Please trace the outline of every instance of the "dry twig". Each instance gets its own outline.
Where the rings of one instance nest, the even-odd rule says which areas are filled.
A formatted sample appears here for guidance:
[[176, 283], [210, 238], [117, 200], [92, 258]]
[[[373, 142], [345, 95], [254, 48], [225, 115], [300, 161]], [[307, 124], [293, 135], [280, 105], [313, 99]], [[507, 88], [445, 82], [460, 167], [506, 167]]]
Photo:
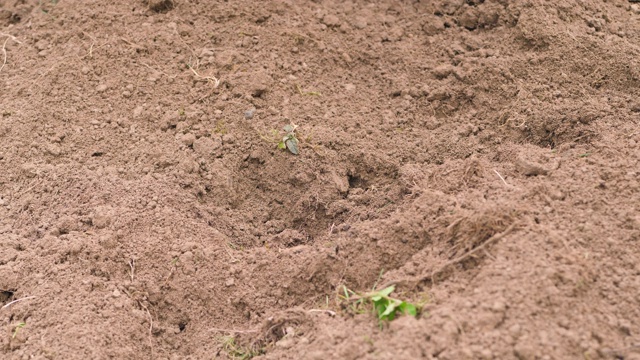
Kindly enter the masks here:
[[440, 267], [432, 272], [431, 277], [432, 284], [435, 276], [443, 271], [448, 267], [455, 264], [467, 259], [472, 255], [484, 249], [491, 243], [493, 243], [507, 235], [514, 230], [517, 224], [516, 222], [513, 222], [507, 229], [500, 233], [494, 235], [490, 238], [480, 245], [460, 256], [444, 264]]
[[498, 171], [494, 169], [494, 171], [506, 186], [510, 186], [508, 184], [502, 176]]
[[26, 297], [14, 300], [4, 305], [2, 308], [3, 309], [7, 308], [13, 304], [18, 302], [31, 299], [36, 298], [36, 296], [30, 296]]

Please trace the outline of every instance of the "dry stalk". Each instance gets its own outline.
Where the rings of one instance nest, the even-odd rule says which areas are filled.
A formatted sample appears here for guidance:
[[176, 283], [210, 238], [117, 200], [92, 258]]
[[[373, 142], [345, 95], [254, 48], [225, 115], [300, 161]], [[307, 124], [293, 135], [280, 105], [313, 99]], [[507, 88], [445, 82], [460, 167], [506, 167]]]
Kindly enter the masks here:
[[216, 88], [219, 86], [220, 82], [221, 81], [217, 78], [212, 76], [205, 76], [201, 75], [190, 65], [188, 65], [189, 68], [194, 74], [197, 78], [203, 79], [214, 83], [214, 88]]
[[3, 309], [7, 308], [13, 304], [18, 302], [31, 299], [36, 298], [36, 296], [30, 296], [26, 297], [14, 300], [4, 305], [2, 308]]
[[5, 36], [7, 37], [4, 42], [2, 47], [1, 50], [3, 54], [3, 62], [1, 66], [0, 67], [0, 73], [6, 64], [7, 60], [7, 58], [6, 45], [9, 40], [13, 40], [15, 42], [19, 44], [22, 44], [17, 38], [11, 35], [3, 33], [0, 33], [0, 36]]
[[508, 184], [503, 177], [498, 171], [494, 169], [494, 171], [506, 186], [510, 186]]
[[486, 248], [489, 244], [493, 243], [507, 235], [516, 228], [517, 222], [513, 222], [507, 229], [500, 233], [494, 235], [483, 243], [462, 255], [444, 264], [440, 267], [432, 272], [431, 277], [431, 281], [433, 284], [433, 280], [436, 275], [444, 271], [448, 267], [452, 265], [456, 264], [465, 260], [474, 254]]

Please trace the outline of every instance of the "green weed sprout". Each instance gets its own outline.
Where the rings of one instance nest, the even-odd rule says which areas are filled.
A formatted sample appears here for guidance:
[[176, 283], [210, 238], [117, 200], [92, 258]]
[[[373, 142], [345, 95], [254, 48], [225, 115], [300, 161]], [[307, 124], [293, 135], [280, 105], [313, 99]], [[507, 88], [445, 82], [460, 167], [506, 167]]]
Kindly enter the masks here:
[[418, 315], [420, 306], [395, 298], [389, 296], [395, 290], [395, 286], [393, 285], [381, 290], [369, 292], [364, 294], [359, 294], [343, 286], [344, 296], [339, 296], [352, 305], [351, 308], [355, 313], [362, 313], [362, 310], [366, 304], [372, 304], [375, 312], [380, 321], [392, 321], [398, 314], [405, 315], [409, 315], [415, 317]]
[[241, 346], [237, 344], [235, 338], [232, 336], [222, 336], [219, 340], [222, 344], [223, 349], [231, 359], [236, 360], [248, 360], [262, 353], [262, 351], [256, 351], [249, 348]]
[[21, 322], [16, 325], [16, 326], [13, 333], [12, 338], [13, 340], [17, 335], [19, 330], [25, 326], [26, 326], [26, 324], [25, 322]]
[[284, 126], [283, 131], [285, 132], [285, 136], [282, 139], [278, 144], [277, 147], [282, 150], [287, 149], [293, 154], [296, 155], [299, 153], [298, 146], [299, 142], [295, 134], [295, 130], [297, 126], [293, 124], [288, 125]]

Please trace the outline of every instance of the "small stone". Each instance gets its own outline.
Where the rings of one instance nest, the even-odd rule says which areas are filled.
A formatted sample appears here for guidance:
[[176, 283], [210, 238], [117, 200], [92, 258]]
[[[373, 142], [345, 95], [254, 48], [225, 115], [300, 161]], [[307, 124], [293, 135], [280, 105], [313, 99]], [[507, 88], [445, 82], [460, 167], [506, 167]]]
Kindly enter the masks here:
[[445, 28], [444, 21], [439, 18], [434, 16], [435, 17], [431, 17], [423, 24], [422, 29], [426, 35], [431, 36], [435, 35], [440, 32], [444, 31]]
[[110, 225], [111, 221], [111, 217], [108, 211], [104, 209], [97, 209], [92, 219], [92, 224], [96, 227], [100, 229], [104, 228]]
[[85, 66], [81, 68], [81, 72], [83, 75], [87, 75], [90, 72], [90, 68], [86, 66]]
[[184, 145], [188, 146], [192, 146], [194, 143], [196, 139], [195, 135], [191, 133], [186, 133], [188, 134], [184, 134], [181, 138], [181, 141]]
[[121, 296], [121, 293], [117, 288], [113, 291], [112, 296], [115, 298], [117, 298]]
[[280, 341], [276, 342], [276, 346], [285, 349], [287, 349], [295, 345], [295, 339], [291, 336], [286, 336], [279, 340]]
[[48, 144], [46, 148], [46, 152], [51, 155], [56, 157], [60, 155], [61, 153], [61, 147], [55, 144]]
[[451, 64], [447, 64], [445, 65], [441, 65], [437, 67], [432, 70], [432, 73], [435, 77], [439, 79], [443, 79], [447, 77], [452, 73], [454, 72], [454, 68]]
[[341, 23], [338, 17], [334, 15], [330, 14], [323, 16], [322, 23], [329, 27], [339, 27]]
[[233, 134], [224, 134], [222, 138], [222, 142], [225, 144], [232, 144], [235, 142], [235, 138]]
[[234, 278], [229, 278], [225, 281], [225, 285], [228, 287], [234, 286], [235, 282]]
[[512, 337], [516, 338], [519, 337], [519, 336], [521, 332], [521, 326], [518, 324], [512, 324], [514, 325], [510, 326], [508, 330]]
[[368, 25], [367, 21], [365, 17], [357, 16], [352, 22], [352, 24], [355, 28], [360, 29], [364, 29]]
[[48, 42], [45, 40], [39, 40], [35, 45], [36, 49], [37, 49], [40, 51], [44, 50], [48, 48]]
[[193, 142], [193, 150], [197, 153], [202, 156], [206, 156], [211, 154], [222, 145], [220, 139], [213, 139], [209, 137], [201, 137]]
[[256, 111], [256, 108], [252, 108], [246, 111], [245, 110], [244, 116], [246, 120], [252, 119]]
[[122, 92], [122, 96], [125, 98], [130, 98], [132, 94], [131, 93], [130, 91], [126, 90]]
[[537, 355], [534, 346], [531, 342], [524, 340], [526, 341], [521, 341], [516, 344], [514, 348], [514, 354], [518, 360], [533, 360], [537, 358]]
[[58, 221], [57, 230], [58, 234], [66, 234], [72, 231], [77, 231], [79, 228], [78, 222], [73, 218], [69, 216], [64, 216]]
[[355, 90], [356, 88], [356, 86], [352, 84], [345, 84], [344, 86], [346, 91], [351, 92]]
[[518, 159], [515, 163], [516, 170], [526, 176], [530, 176], [547, 175], [548, 171], [541, 166], [535, 163], [522, 159]]
[[504, 312], [506, 309], [506, 305], [504, 302], [497, 300], [492, 304], [491, 309], [496, 312]]
[[478, 21], [479, 15], [476, 9], [472, 7], [470, 7], [466, 9], [466, 11], [460, 16], [459, 21], [460, 25], [464, 27], [469, 30], [471, 30], [475, 29], [478, 25]]
[[105, 84], [101, 84], [97, 86], [96, 89], [97, 92], [101, 93], [107, 90], [108, 88], [109, 87]]
[[565, 199], [565, 194], [559, 190], [549, 190], [548, 193], [549, 197], [553, 200], [558, 200], [560, 201]]

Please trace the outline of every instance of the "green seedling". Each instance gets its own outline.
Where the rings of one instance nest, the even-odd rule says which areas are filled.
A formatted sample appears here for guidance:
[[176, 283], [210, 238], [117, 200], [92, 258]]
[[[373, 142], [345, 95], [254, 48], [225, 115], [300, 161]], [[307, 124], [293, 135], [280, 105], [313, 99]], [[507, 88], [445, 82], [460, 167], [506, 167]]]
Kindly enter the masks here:
[[288, 125], [284, 126], [283, 131], [285, 132], [285, 136], [282, 139], [278, 144], [277, 147], [282, 150], [287, 149], [293, 154], [295, 155], [299, 154], [298, 145], [299, 142], [295, 134], [295, 129], [296, 131], [297, 126], [293, 124]]
[[12, 339], [14, 339], [17, 335], [19, 330], [25, 326], [26, 326], [26, 324], [25, 322], [21, 322], [17, 324], [13, 332]]
[[321, 96], [323, 95], [319, 92], [315, 91], [303, 91], [299, 85], [297, 84], [296, 83], [296, 88], [300, 95], [305, 96]]
[[389, 296], [395, 290], [395, 286], [393, 285], [381, 290], [360, 294], [348, 289], [346, 286], [343, 286], [344, 296], [339, 296], [345, 301], [351, 305], [351, 309], [357, 313], [362, 313], [367, 304], [371, 304], [375, 313], [380, 321], [392, 321], [399, 314], [417, 317], [421, 306], [395, 298]]
[[259, 350], [257, 351], [247, 347], [237, 344], [235, 338], [232, 336], [224, 336], [219, 339], [220, 343], [221, 342], [223, 349], [231, 359], [238, 360], [248, 360], [262, 353], [263, 352]]
[[224, 121], [225, 120], [218, 120], [216, 123], [214, 130], [213, 128], [213, 133], [217, 134], [224, 135], [228, 133], [228, 130]]

